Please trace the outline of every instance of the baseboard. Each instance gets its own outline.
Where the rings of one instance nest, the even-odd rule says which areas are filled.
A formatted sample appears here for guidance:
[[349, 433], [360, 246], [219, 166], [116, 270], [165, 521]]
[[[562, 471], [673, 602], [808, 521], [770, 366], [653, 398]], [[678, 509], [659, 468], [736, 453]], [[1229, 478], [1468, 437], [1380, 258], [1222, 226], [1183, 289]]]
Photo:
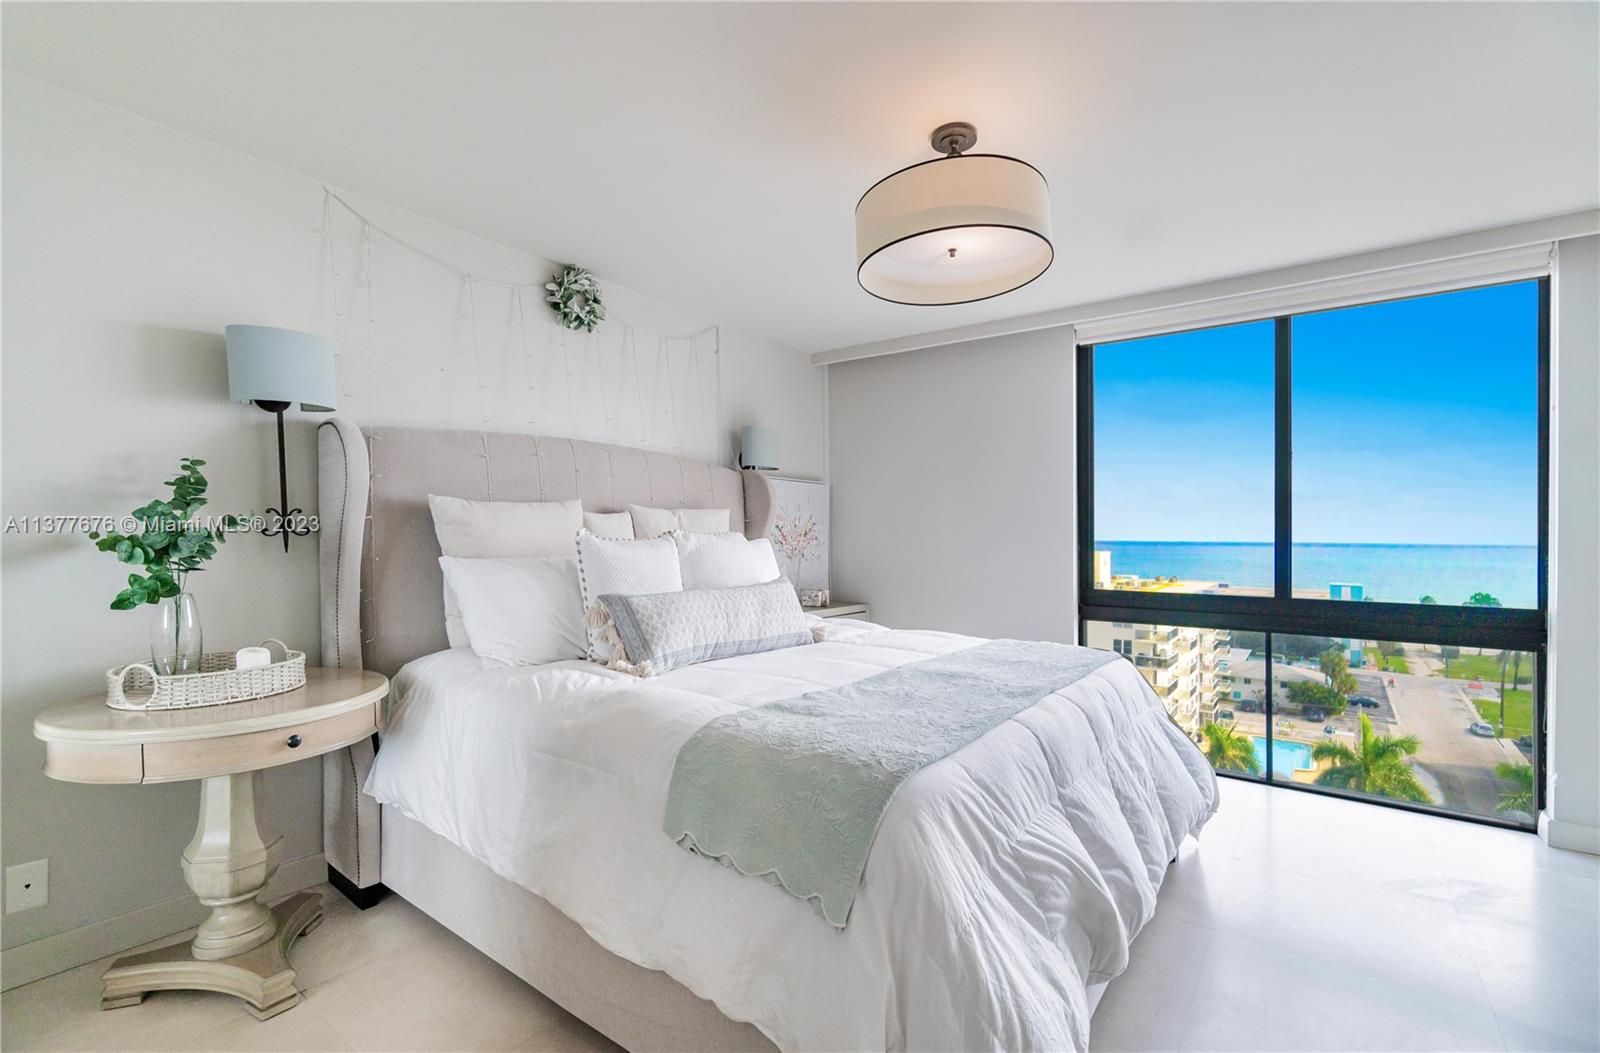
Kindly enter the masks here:
[[1553, 818], [1546, 812], [1542, 812], [1538, 821], [1538, 834], [1552, 847], [1596, 855], [1600, 855], [1600, 828]]
[[[0, 951], [0, 990], [6, 990], [193, 928], [205, 917], [206, 911], [192, 896], [172, 899]], [[318, 853], [282, 863], [267, 887], [266, 898], [270, 901], [327, 881], [325, 855]]]

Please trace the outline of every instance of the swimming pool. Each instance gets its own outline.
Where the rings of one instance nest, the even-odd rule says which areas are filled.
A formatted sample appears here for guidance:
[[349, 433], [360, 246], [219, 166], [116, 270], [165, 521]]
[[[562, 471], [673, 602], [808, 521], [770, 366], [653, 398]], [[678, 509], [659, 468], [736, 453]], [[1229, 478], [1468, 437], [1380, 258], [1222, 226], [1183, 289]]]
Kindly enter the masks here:
[[[1313, 767], [1310, 744], [1279, 739], [1272, 743], [1272, 764], [1274, 774], [1291, 772], [1298, 769], [1309, 769]], [[1267, 760], [1266, 753], [1267, 743], [1265, 737], [1251, 736], [1255, 756], [1261, 775], [1265, 776]]]

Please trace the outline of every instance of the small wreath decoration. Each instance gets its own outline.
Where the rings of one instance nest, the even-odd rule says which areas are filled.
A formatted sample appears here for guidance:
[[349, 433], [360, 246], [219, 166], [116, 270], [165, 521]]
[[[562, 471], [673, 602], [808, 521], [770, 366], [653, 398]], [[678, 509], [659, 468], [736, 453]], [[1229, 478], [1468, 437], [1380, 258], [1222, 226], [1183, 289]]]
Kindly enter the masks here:
[[601, 298], [598, 282], [590, 272], [575, 265], [567, 265], [557, 277], [545, 286], [548, 293], [546, 300], [557, 315], [563, 327], [570, 330], [582, 330], [592, 333], [598, 324], [607, 317]]

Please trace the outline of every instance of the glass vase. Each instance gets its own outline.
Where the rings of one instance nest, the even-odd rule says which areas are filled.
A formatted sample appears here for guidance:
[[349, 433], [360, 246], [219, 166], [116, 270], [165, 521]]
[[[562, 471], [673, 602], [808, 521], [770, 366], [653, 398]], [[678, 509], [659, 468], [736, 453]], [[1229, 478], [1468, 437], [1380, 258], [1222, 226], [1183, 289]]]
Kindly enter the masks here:
[[174, 597], [164, 598], [159, 601], [151, 623], [151, 651], [153, 664], [158, 674], [168, 676], [201, 673], [201, 658], [203, 650], [202, 630], [195, 597], [186, 591]]

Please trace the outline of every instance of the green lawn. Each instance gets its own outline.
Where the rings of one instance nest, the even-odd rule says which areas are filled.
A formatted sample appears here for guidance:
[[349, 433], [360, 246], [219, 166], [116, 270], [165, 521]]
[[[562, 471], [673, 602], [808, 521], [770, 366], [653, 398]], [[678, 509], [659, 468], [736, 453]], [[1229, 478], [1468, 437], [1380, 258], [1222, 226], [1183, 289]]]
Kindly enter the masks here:
[[[1492, 682], [1498, 685], [1501, 673], [1501, 665], [1498, 655], [1464, 655], [1447, 660], [1445, 675], [1450, 678], [1481, 681], [1487, 684]], [[1525, 684], [1531, 686], [1533, 678], [1533, 657], [1525, 654], [1518, 679], [1519, 686]], [[1508, 665], [1506, 672], [1509, 681], [1514, 666]]]
[[[1504, 737], [1513, 739], [1532, 734], [1533, 719], [1532, 691], [1508, 688], [1505, 693], [1505, 720]], [[1475, 704], [1483, 720], [1498, 728], [1500, 706], [1498, 702], [1491, 700], [1475, 700]]]
[[1410, 672], [1408, 663], [1404, 657], [1399, 655], [1389, 656], [1383, 656], [1376, 647], [1369, 647], [1364, 649], [1365, 658], [1369, 664], [1374, 665], [1382, 671], [1395, 673], [1406, 674]]

